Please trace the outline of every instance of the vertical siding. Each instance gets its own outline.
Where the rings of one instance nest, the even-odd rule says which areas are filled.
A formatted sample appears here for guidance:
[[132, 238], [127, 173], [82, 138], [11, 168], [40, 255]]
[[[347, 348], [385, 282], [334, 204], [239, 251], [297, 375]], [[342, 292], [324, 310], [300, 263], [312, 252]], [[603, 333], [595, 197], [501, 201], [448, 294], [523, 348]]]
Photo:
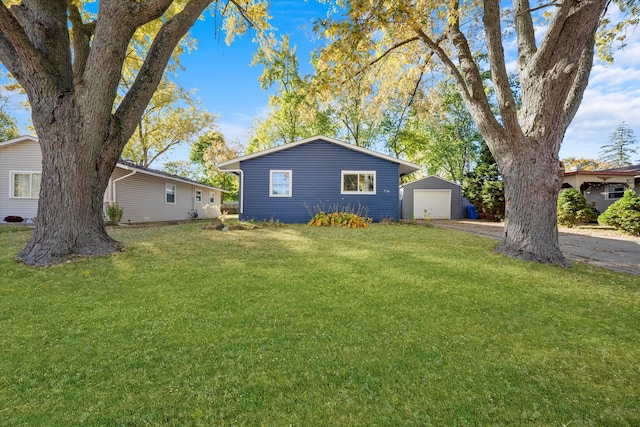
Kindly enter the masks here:
[[403, 219], [410, 219], [414, 209], [414, 189], [421, 189], [446, 190], [451, 190], [451, 219], [464, 219], [466, 216], [466, 205], [465, 200], [462, 195], [462, 191], [460, 185], [448, 181], [434, 176], [431, 176], [403, 185], [402, 192], [401, 210]]
[[5, 146], [0, 148], [0, 220], [9, 215], [17, 215], [27, 219], [37, 216], [37, 211], [38, 199], [17, 199], [11, 198], [11, 189], [10, 187], [12, 171], [20, 171], [39, 172], [42, 168], [42, 158], [40, 146], [37, 142], [29, 141], [25, 141]]
[[[336, 205], [342, 208], [348, 206], [357, 210], [359, 206], [366, 209], [369, 217], [376, 221], [386, 218], [399, 219], [399, 166], [395, 163], [319, 140], [242, 162], [241, 167], [244, 173], [244, 206], [242, 219], [273, 220], [289, 223], [305, 223], [319, 209], [328, 209]], [[376, 171], [376, 195], [341, 195], [341, 174], [342, 170]], [[292, 170], [292, 197], [269, 197], [269, 170]]]

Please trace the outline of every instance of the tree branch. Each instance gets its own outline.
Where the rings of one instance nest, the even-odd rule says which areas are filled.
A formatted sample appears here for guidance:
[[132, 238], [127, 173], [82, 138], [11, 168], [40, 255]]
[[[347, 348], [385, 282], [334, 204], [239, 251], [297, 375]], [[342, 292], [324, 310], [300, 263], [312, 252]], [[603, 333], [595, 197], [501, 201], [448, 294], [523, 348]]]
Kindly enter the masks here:
[[[0, 60], [24, 88], [29, 93], [29, 87], [26, 83], [34, 76], [41, 78], [50, 74], [52, 67], [43, 54], [32, 42], [21, 24], [20, 17], [25, 13], [20, 9], [25, 6], [12, 6], [10, 11], [4, 4], [0, 8]], [[50, 79], [48, 83], [53, 83]]]
[[481, 131], [497, 135], [504, 134], [504, 130], [491, 111], [491, 107], [484, 91], [483, 81], [466, 39], [460, 30], [457, 18], [455, 23], [449, 27], [450, 36], [457, 51], [460, 64], [460, 69], [454, 64], [451, 58], [438, 43], [434, 42], [422, 29], [417, 22], [411, 26], [421, 39], [440, 59], [454, 79], [471, 115]]
[[389, 48], [379, 56], [372, 61], [363, 68], [357, 71], [354, 76], [356, 76], [364, 72], [368, 68], [374, 65], [385, 57], [393, 51], [411, 42], [420, 40], [420, 36], [415, 36], [400, 42]]
[[523, 68], [535, 53], [537, 49], [535, 37], [535, 30], [530, 10], [529, 0], [514, 0], [514, 14], [515, 28], [517, 37], [518, 49], [518, 65]]
[[72, 25], [73, 37], [73, 44], [74, 58], [73, 69], [74, 79], [79, 78], [84, 73], [90, 50], [90, 45], [91, 39], [95, 30], [96, 23], [95, 21], [85, 24], [83, 21], [79, 10], [71, 0], [68, 0], [69, 19]]
[[[504, 128], [511, 134], [511, 138], [514, 142], [524, 139], [519, 124], [517, 114], [516, 103], [512, 93], [506, 67], [502, 40], [500, 20], [500, 7], [499, 0], [485, 0], [483, 20], [484, 25], [492, 79]], [[523, 25], [527, 31], [527, 23], [525, 19]], [[528, 37], [525, 36], [524, 42], [528, 45]]]

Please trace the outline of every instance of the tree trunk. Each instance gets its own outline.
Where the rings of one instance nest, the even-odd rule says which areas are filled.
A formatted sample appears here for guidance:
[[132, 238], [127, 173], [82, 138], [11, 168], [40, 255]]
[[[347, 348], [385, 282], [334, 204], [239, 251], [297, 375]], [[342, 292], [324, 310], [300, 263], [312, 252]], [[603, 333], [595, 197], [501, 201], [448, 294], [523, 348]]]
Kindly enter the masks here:
[[569, 263], [560, 250], [559, 245], [557, 223], [557, 201], [563, 180], [564, 170], [560, 164], [557, 153], [549, 152], [554, 150], [537, 150], [530, 148], [546, 145], [529, 142], [528, 144], [519, 144], [521, 149], [519, 155], [513, 155], [507, 160], [496, 157], [503, 178], [505, 195], [505, 222], [503, 238], [495, 251], [510, 257], [569, 267]]
[[15, 257], [25, 264], [41, 266], [58, 263], [76, 256], [88, 256], [109, 254], [122, 250], [123, 245], [107, 235], [103, 219], [103, 203], [105, 190], [118, 158], [117, 147], [106, 151], [105, 146], [113, 146], [118, 144], [105, 144], [99, 136], [103, 133], [89, 117], [79, 114], [76, 109], [77, 99], [68, 93], [65, 99], [57, 103], [55, 110], [56, 119], [46, 127], [38, 126], [52, 114], [51, 109], [33, 110], [34, 123], [39, 130], [40, 142], [42, 153], [42, 177], [35, 230], [29, 242]]

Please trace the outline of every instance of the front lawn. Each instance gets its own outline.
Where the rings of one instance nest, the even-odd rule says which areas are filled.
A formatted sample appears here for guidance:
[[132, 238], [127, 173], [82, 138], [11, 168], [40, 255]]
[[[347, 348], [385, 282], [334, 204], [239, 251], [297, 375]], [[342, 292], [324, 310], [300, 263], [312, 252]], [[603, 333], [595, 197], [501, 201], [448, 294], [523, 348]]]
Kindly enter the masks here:
[[200, 229], [201, 222], [174, 226], [112, 229], [111, 234], [128, 245], [125, 253], [42, 269], [25, 268], [11, 258], [27, 240], [31, 232], [0, 232], [0, 425], [119, 425], [134, 426], [235, 425], [296, 426], [411, 425], [551, 425], [640, 425], [640, 281], [637, 277], [581, 265], [565, 269], [507, 259], [492, 253], [495, 241], [448, 229], [394, 225], [355, 230], [293, 226], [223, 232]]

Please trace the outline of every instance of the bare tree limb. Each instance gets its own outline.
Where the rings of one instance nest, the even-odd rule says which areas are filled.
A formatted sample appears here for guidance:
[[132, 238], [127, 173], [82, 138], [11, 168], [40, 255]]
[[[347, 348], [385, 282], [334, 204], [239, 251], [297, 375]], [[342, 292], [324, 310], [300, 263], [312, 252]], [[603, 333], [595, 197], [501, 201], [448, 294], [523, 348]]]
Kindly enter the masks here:
[[[483, 18], [492, 79], [504, 128], [512, 136], [512, 140], [517, 141], [524, 139], [518, 121], [516, 103], [512, 93], [506, 68], [502, 38], [500, 20], [500, 7], [499, 0], [484, 0], [484, 13]], [[526, 31], [527, 24], [525, 19], [523, 25]]]
[[73, 69], [74, 79], [79, 78], [84, 72], [90, 50], [90, 44], [96, 24], [95, 21], [85, 24], [82, 19], [80, 12], [76, 5], [70, 0], [68, 0], [69, 19], [72, 25], [73, 39], [73, 46], [74, 56]]
[[514, 20], [518, 46], [518, 58], [519, 66], [524, 67], [531, 57], [535, 53], [537, 49], [535, 37], [535, 30], [530, 10], [529, 0], [514, 0]]

